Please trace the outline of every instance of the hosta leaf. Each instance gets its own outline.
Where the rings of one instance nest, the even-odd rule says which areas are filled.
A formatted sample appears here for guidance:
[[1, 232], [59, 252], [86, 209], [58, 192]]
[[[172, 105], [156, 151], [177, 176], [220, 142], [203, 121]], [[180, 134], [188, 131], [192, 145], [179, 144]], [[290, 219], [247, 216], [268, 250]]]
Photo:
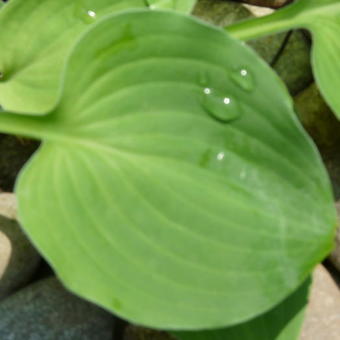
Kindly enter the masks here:
[[301, 287], [272, 310], [254, 319], [236, 326], [224, 329], [207, 331], [185, 332], [172, 332], [173, 336], [179, 340], [252, 340], [256, 339], [267, 340], [297, 340], [301, 331], [303, 319], [307, 303], [310, 284], [310, 278]]
[[34, 0], [11, 0], [0, 12], [0, 44], [1, 48], [0, 59], [0, 105], [9, 110], [24, 112], [42, 113], [52, 109], [57, 100], [61, 73], [65, 59], [69, 52], [70, 48], [83, 31], [87, 29], [89, 25], [105, 14], [132, 7], [141, 7], [145, 6], [144, 0]]
[[303, 24], [303, 26], [311, 30], [313, 38], [312, 61], [315, 75], [317, 82], [324, 97], [339, 119], [340, 119], [340, 98], [339, 94], [340, 80], [340, 41], [339, 37], [340, 25], [340, 4], [339, 0], [320, 0], [316, 1], [306, 0], [301, 1], [301, 8], [299, 14], [299, 18], [296, 18], [297, 22]]
[[339, 119], [340, 117], [340, 98], [338, 89], [340, 85], [339, 77], [340, 75], [340, 41], [339, 37], [340, 25], [340, 0], [296, 0], [293, 4], [268, 16], [235, 24], [226, 29], [235, 36], [245, 40], [259, 37], [264, 35], [286, 30], [293, 28], [304, 28], [308, 29], [312, 32], [313, 38], [312, 61], [315, 77], [323, 95]]
[[148, 3], [151, 9], [170, 9], [185, 13], [190, 13], [192, 10], [197, 0], [146, 0]]
[[23, 171], [16, 187], [19, 203], [20, 219], [30, 237], [71, 290], [134, 322], [156, 328], [187, 329], [222, 327], [247, 320], [273, 307], [298, 287], [311, 270], [331, 249], [336, 219], [329, 182], [317, 151], [296, 120], [290, 99], [280, 80], [252, 51], [220, 30], [178, 13], [140, 10], [109, 17], [93, 27], [79, 42], [68, 60], [61, 100], [53, 112], [43, 117], [8, 114], [0, 114], [0, 130], [42, 138], [43, 145]]

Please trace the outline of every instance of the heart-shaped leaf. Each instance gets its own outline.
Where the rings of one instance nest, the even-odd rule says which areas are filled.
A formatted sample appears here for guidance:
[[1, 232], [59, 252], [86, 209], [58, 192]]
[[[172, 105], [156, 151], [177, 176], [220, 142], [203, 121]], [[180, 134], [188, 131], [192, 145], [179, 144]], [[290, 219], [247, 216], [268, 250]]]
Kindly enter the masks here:
[[16, 189], [19, 201], [19, 215], [24, 228], [67, 286], [75, 292], [134, 322], [156, 328], [187, 329], [222, 327], [247, 320], [273, 307], [297, 288], [312, 269], [331, 250], [336, 218], [329, 181], [317, 151], [295, 118], [290, 97], [275, 73], [248, 48], [219, 29], [175, 12], [141, 11], [122, 12], [95, 25], [78, 43], [68, 61], [61, 100], [53, 112], [43, 117], [0, 113], [0, 130], [42, 138], [43, 145], [21, 174]]
[[310, 278], [304, 284], [291, 295], [273, 309], [266, 313], [254, 319], [236, 326], [219, 330], [188, 332], [172, 332], [173, 336], [179, 340], [252, 340], [256, 339], [267, 340], [294, 340], [298, 339], [302, 327], [303, 319], [308, 300], [309, 289], [310, 285]]
[[190, 13], [192, 10], [197, 0], [147, 0], [148, 3], [151, 9], [170, 9], [185, 13]]
[[339, 94], [340, 78], [340, 41], [339, 37], [340, 25], [340, 0], [297, 0], [293, 4], [278, 11], [271, 15], [239, 23], [225, 28], [236, 37], [246, 40], [260, 37], [269, 34], [294, 28], [305, 28], [311, 31], [313, 36], [312, 63], [316, 80], [324, 97], [339, 119], [340, 117], [340, 98]]
[[43, 113], [49, 111], [56, 104], [62, 71], [66, 57], [69, 53], [71, 47], [83, 31], [87, 29], [90, 24], [96, 22], [98, 18], [109, 13], [132, 7], [145, 7], [144, 0], [11, 0], [0, 12], [0, 44], [1, 48], [0, 59], [0, 105], [8, 110], [22, 112]]

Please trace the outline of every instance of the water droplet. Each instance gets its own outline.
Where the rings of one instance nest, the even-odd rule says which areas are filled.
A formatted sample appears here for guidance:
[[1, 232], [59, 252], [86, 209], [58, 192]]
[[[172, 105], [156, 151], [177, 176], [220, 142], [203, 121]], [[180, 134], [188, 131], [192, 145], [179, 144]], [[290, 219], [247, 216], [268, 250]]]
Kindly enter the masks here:
[[216, 155], [218, 156], [216, 157], [218, 161], [222, 161], [225, 157], [225, 153], [224, 152], [220, 152]]
[[241, 68], [232, 74], [232, 80], [239, 86], [244, 90], [249, 92], [254, 90], [255, 84], [253, 76], [250, 73], [246, 68]]
[[211, 116], [219, 121], [226, 122], [237, 119], [240, 115], [241, 111], [239, 106], [236, 101], [229, 96], [222, 95], [213, 89], [207, 87], [203, 89], [203, 103], [202, 103], [204, 107]]
[[96, 18], [96, 14], [97, 15], [95, 11], [86, 7], [86, 5], [83, 0], [79, 0], [74, 2], [74, 17], [78, 19], [79, 19], [86, 24], [90, 24], [93, 23]]
[[93, 18], [97, 17], [96, 16], [96, 13], [94, 11], [90, 10], [86, 12], [88, 13], [88, 15]]

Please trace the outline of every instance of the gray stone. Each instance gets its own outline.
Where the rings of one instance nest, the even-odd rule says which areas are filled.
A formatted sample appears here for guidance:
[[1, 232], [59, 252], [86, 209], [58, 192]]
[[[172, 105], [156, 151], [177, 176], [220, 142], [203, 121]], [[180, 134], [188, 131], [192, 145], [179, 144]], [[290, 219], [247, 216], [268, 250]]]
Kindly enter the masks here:
[[0, 300], [7, 296], [14, 291], [26, 284], [35, 272], [40, 261], [40, 257], [37, 252], [30, 243], [18, 224], [14, 219], [16, 214], [15, 194], [0, 194]]
[[340, 340], [340, 291], [336, 284], [329, 273], [323, 266], [319, 265], [314, 272], [311, 293], [305, 319], [300, 338], [300, 340]]
[[65, 290], [59, 282], [54, 278], [49, 278], [31, 285], [4, 300], [0, 305], [0, 339], [15, 340], [112, 340], [114, 321], [113, 316], [98, 307], [91, 304], [77, 297]]
[[261, 6], [275, 8], [279, 8], [288, 4], [292, 2], [294, 0], [237, 0], [235, 1], [246, 3], [257, 6]]
[[295, 95], [304, 89], [313, 82], [313, 76], [310, 58], [310, 40], [304, 31], [292, 31], [294, 32], [287, 37], [290, 39], [286, 39], [285, 46], [276, 60], [272, 62], [272, 65], [280, 77], [286, 84], [291, 94]]
[[15, 194], [11, 193], [0, 193], [0, 215], [1, 215], [8, 218], [9, 219], [17, 219], [17, 203], [16, 199]]
[[330, 259], [334, 266], [340, 271], [340, 202], [339, 200], [336, 204], [336, 207], [338, 215], [338, 227], [336, 235], [335, 244], [335, 248], [331, 254], [330, 257]]

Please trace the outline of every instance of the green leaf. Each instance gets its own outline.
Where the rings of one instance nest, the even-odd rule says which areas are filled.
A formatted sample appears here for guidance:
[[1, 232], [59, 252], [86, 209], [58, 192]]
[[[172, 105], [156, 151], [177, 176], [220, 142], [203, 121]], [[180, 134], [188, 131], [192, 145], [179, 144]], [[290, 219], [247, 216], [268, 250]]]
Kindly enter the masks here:
[[99, 18], [106, 14], [128, 8], [145, 6], [144, 0], [34, 0], [11, 0], [0, 12], [0, 44], [1, 48], [0, 61], [0, 105], [8, 110], [22, 112], [43, 113], [52, 109], [57, 100], [61, 75], [65, 59], [69, 52], [71, 47], [80, 35], [84, 31]]
[[294, 114], [290, 97], [275, 73], [251, 50], [219, 29], [174, 12], [140, 10], [109, 17], [97, 24], [79, 41], [68, 61], [61, 100], [53, 112], [43, 117], [0, 113], [0, 130], [43, 138], [42, 146], [22, 172], [17, 187], [20, 220], [29, 236], [71, 290], [136, 323], [156, 328], [185, 330], [223, 327], [245, 321], [270, 309], [301, 285], [311, 270], [332, 248], [336, 217], [328, 178], [316, 149], [302, 129]]
[[197, 0], [147, 0], [151, 9], [170, 9], [185, 13], [190, 13], [192, 10]]
[[339, 37], [340, 25], [340, 4], [339, 0], [298, 0], [291, 5], [268, 16], [239, 23], [226, 28], [230, 33], [239, 38], [245, 40], [256, 38], [266, 35], [294, 28], [305, 28], [311, 30], [313, 37], [312, 62], [316, 80], [324, 97], [338, 118], [340, 119], [340, 98], [339, 94], [340, 78], [340, 41]]
[[179, 340], [252, 340], [256, 339], [267, 340], [297, 340], [301, 330], [305, 311], [308, 301], [309, 290], [311, 281], [309, 278], [301, 287], [272, 310], [252, 320], [236, 326], [219, 330], [188, 332], [171, 332]]
[[312, 63], [316, 80], [319, 87], [325, 99], [340, 120], [340, 98], [339, 94], [340, 80], [340, 40], [339, 36], [340, 26], [340, 4], [339, 0], [326, 0], [320, 1], [303, 0], [300, 5], [301, 9], [296, 20], [311, 31], [313, 36]]

